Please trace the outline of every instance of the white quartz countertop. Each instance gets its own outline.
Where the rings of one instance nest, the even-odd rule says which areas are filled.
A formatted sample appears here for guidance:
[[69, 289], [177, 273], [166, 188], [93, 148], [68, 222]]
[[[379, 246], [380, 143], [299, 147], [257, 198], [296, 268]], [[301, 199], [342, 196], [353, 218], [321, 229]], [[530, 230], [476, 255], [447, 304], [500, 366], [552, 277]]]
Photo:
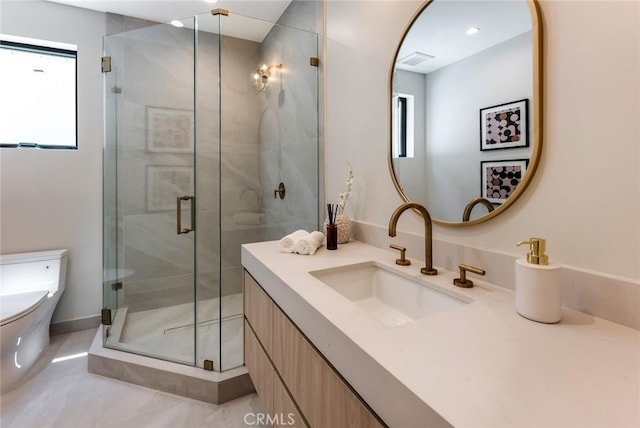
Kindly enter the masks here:
[[[515, 310], [513, 292], [487, 283], [471, 273], [475, 288], [462, 289], [451, 284], [457, 273], [440, 269], [438, 276], [426, 277], [418, 272], [424, 261], [412, 260], [412, 266], [402, 267], [393, 264], [398, 254], [358, 242], [341, 245], [336, 252], [322, 248], [313, 256], [279, 253], [276, 241], [242, 245], [242, 264], [323, 354], [389, 426], [526, 427], [640, 427], [640, 331], [563, 307], [563, 318], [560, 323], [551, 325], [533, 322], [518, 315]], [[379, 322], [341, 295], [311, 275], [311, 271], [369, 261], [375, 261], [472, 300], [469, 304], [393, 327]], [[478, 266], [489, 271], [492, 266]]]

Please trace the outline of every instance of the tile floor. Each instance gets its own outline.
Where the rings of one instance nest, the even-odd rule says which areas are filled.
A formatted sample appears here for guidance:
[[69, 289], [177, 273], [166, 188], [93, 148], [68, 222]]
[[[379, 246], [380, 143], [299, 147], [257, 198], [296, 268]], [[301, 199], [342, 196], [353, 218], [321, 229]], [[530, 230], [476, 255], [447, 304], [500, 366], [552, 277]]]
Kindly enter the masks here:
[[[215, 405], [156, 391], [93, 374], [87, 373], [87, 358], [83, 357], [52, 363], [53, 358], [87, 352], [97, 330], [93, 329], [53, 337], [49, 347], [18, 387], [0, 397], [0, 427], [5, 428], [97, 428], [101, 427], [136, 428], [159, 428], [163, 427], [180, 428], [222, 427], [227, 428], [254, 426], [245, 423], [245, 414], [263, 412], [256, 394], [243, 397], [221, 405]], [[246, 421], [251, 422], [256, 420], [249, 415]]]

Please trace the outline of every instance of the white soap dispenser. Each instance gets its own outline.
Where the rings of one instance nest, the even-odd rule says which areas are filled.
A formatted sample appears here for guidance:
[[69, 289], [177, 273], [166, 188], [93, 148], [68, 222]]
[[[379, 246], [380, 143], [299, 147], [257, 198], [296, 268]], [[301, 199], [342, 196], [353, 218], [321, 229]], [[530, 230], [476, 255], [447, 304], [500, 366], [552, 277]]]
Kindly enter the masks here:
[[515, 296], [517, 312], [524, 317], [534, 321], [545, 323], [558, 323], [561, 319], [560, 272], [560, 266], [553, 264], [548, 264], [548, 257], [545, 253], [546, 249], [546, 240], [539, 238], [530, 238], [530, 241], [520, 241], [516, 245], [530, 244], [530, 249], [526, 259], [517, 259], [515, 267]]

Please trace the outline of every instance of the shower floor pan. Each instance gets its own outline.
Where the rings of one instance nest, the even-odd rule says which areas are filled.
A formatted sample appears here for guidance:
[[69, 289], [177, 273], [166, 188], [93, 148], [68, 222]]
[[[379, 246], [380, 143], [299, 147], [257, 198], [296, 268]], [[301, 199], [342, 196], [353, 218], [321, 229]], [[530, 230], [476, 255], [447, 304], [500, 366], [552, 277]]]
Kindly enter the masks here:
[[[214, 372], [188, 365], [193, 363], [193, 304], [179, 305], [127, 314], [126, 308], [119, 309], [109, 330], [104, 326], [99, 330], [89, 353], [89, 371], [94, 373], [159, 390], [217, 404], [245, 395], [254, 391], [246, 369], [243, 365], [242, 294], [222, 297], [222, 321], [218, 316], [218, 298], [198, 302], [199, 319], [205, 319], [199, 323], [199, 355], [214, 362]], [[106, 340], [108, 348], [102, 346], [103, 336], [108, 333]], [[219, 346], [220, 331], [222, 334], [222, 353]], [[220, 358], [224, 372], [220, 372]]]

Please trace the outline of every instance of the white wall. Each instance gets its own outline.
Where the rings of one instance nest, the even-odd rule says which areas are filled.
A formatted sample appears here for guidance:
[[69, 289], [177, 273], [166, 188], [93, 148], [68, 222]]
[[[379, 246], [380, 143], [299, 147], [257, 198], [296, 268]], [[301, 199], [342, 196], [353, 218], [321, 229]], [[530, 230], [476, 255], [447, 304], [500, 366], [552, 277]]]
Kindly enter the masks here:
[[[640, 31], [638, 2], [590, 1], [540, 1], [545, 41], [543, 45], [544, 111], [543, 154], [537, 174], [527, 191], [515, 205], [498, 217], [486, 223], [465, 228], [435, 227], [435, 238], [514, 254], [525, 254], [513, 243], [532, 236], [547, 237], [550, 257], [556, 262], [634, 279], [640, 279], [640, 131], [637, 120], [640, 115]], [[401, 203], [387, 172], [388, 118], [388, 77], [394, 52], [407, 23], [421, 3], [407, 1], [356, 2], [328, 1], [327, 6], [327, 112], [326, 181], [327, 197], [332, 197], [340, 191], [347, 159], [354, 164], [356, 178], [350, 215], [360, 221], [386, 226], [393, 209]], [[398, 229], [422, 235], [423, 227], [416, 215], [404, 214]]]
[[102, 303], [101, 280], [101, 190], [101, 157], [103, 133], [102, 116], [102, 80], [100, 66], [105, 19], [103, 14], [41, 1], [15, 2], [2, 2], [0, 24], [3, 33], [75, 44], [78, 48], [78, 151], [61, 151], [18, 149], [1, 149], [0, 154], [0, 252], [7, 253], [62, 248], [70, 249], [66, 289], [54, 315], [54, 322], [98, 315]]

